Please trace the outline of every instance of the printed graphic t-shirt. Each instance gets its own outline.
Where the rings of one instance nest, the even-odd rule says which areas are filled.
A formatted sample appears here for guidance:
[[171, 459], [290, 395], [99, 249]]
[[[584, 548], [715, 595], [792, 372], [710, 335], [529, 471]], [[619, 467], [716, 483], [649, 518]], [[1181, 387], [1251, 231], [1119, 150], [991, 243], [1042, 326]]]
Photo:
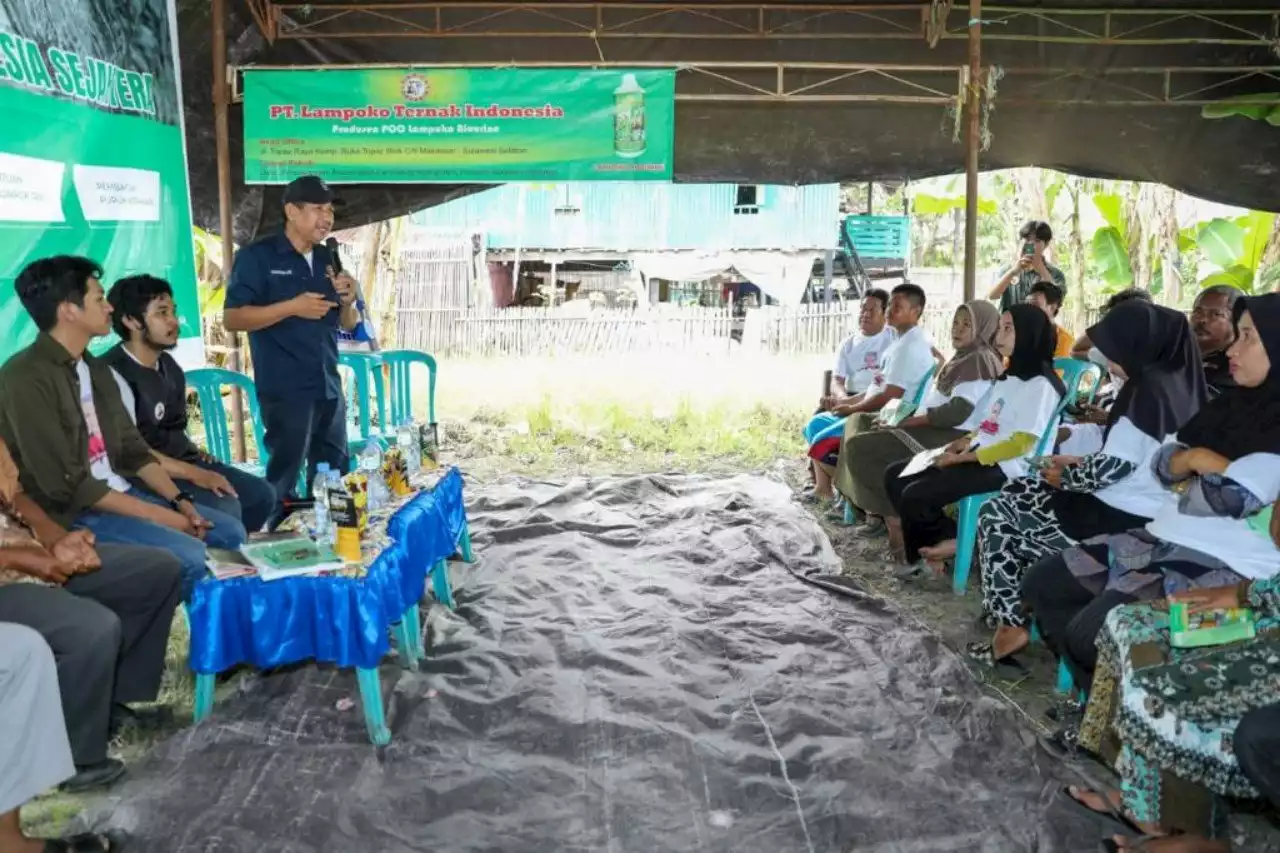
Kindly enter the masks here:
[[112, 470], [93, 395], [92, 383], [87, 364], [81, 359], [77, 364], [77, 374], [80, 392], [80, 403], [89, 437], [89, 466], [92, 477], [105, 482], [114, 491], [125, 492], [130, 491], [130, 484]]

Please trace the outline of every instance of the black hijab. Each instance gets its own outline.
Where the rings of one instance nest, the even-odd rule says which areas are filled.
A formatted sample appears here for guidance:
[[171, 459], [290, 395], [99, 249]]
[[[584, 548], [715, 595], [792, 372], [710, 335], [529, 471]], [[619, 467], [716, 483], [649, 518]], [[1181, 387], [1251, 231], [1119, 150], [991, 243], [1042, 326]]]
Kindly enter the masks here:
[[1200, 353], [1187, 318], [1179, 311], [1137, 300], [1131, 300], [1115, 307], [1086, 332], [1090, 341], [1111, 361], [1119, 365], [1128, 376], [1111, 407], [1106, 426], [1107, 433], [1121, 417], [1126, 417], [1143, 433], [1160, 442], [1183, 426], [1201, 409], [1208, 399], [1206, 381]]
[[1252, 453], [1267, 453], [1280, 455], [1280, 293], [1261, 296], [1243, 297], [1236, 302], [1235, 317], [1237, 326], [1244, 311], [1249, 312], [1272, 366], [1264, 382], [1256, 388], [1234, 387], [1223, 388], [1215, 399], [1206, 404], [1178, 433], [1179, 441], [1193, 447], [1206, 447], [1233, 461]]
[[1054, 370], [1053, 362], [1057, 341], [1056, 329], [1043, 310], [1035, 306], [1023, 303], [1011, 306], [1006, 312], [1012, 316], [1015, 332], [1015, 345], [1002, 378], [1013, 377], [1027, 381], [1041, 375], [1048, 379], [1061, 397], [1067, 390]]

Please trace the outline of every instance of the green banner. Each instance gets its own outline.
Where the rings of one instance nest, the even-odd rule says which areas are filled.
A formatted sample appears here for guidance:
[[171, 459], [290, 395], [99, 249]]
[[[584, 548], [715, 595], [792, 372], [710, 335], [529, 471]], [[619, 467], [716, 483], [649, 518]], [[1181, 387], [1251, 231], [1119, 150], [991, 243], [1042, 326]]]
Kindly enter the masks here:
[[675, 70], [445, 69], [246, 70], [244, 72], [245, 179], [247, 183], [284, 183], [304, 174], [318, 174], [331, 182], [391, 183], [628, 180], [669, 181], [672, 176]]
[[173, 23], [173, 5], [163, 0], [0, 0], [0, 115], [5, 116], [0, 138], [0, 326], [6, 333], [0, 343], [0, 361], [33, 340], [36, 331], [15, 295], [12, 281], [27, 262], [50, 255], [73, 254], [90, 257], [105, 269], [104, 286], [129, 274], [146, 273], [166, 278], [173, 284], [181, 321], [180, 355], [185, 363], [201, 361], [201, 333]]

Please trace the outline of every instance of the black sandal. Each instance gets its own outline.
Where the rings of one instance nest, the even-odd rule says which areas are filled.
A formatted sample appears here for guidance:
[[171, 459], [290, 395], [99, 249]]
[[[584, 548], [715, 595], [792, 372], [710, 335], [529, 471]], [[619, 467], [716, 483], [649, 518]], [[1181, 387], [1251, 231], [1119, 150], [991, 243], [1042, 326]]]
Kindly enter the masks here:
[[966, 653], [971, 659], [1000, 676], [1009, 679], [1022, 678], [1030, 672], [1012, 653], [996, 660], [992, 644], [988, 642], [972, 642], [966, 645]]
[[124, 837], [116, 832], [106, 833], [87, 833], [78, 835], [68, 839], [45, 839], [43, 853], [117, 853], [124, 848]]

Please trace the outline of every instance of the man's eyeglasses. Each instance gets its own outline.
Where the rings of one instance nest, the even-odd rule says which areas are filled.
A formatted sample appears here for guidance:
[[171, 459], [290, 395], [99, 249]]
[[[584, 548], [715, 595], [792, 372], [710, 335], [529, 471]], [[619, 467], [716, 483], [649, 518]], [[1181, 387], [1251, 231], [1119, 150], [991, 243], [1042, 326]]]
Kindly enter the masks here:
[[1191, 313], [1191, 319], [1218, 320], [1232, 320], [1232, 313], [1222, 309], [1213, 309], [1195, 308]]

